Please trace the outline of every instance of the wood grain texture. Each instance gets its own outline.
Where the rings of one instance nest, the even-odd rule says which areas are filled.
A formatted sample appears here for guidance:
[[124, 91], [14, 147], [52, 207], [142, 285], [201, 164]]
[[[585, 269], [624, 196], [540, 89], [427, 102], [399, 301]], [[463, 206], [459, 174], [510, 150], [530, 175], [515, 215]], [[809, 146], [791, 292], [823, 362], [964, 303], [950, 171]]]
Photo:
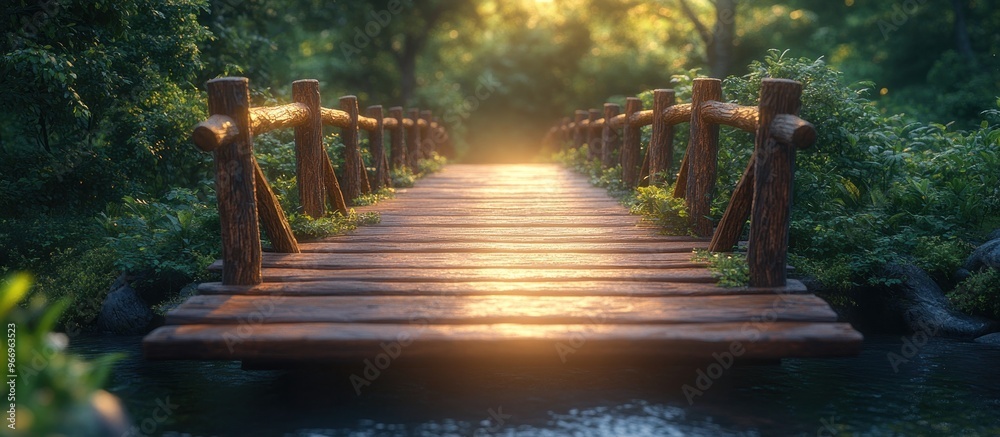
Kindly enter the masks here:
[[404, 342], [408, 359], [516, 358], [547, 357], [553, 365], [561, 363], [556, 343], [575, 344], [585, 337], [586, 345], [575, 350], [571, 359], [610, 358], [626, 363], [639, 358], [681, 358], [704, 359], [738, 344], [745, 349], [742, 359], [767, 359], [846, 356], [859, 354], [862, 337], [847, 323], [758, 323], [749, 327], [744, 323], [688, 324], [670, 325], [610, 325], [589, 323], [581, 325], [433, 325], [417, 322], [404, 324], [346, 324], [316, 323], [255, 325], [248, 334], [237, 325], [206, 325], [166, 326], [159, 328], [144, 339], [143, 350], [146, 357], [152, 359], [248, 360], [257, 359], [272, 359], [280, 361], [325, 360], [356, 362], [383, 353], [382, 343]]
[[[673, 144], [674, 132], [673, 125], [668, 123], [661, 117], [656, 117], [652, 122], [652, 130], [651, 137], [647, 152], [649, 185], [654, 186], [661, 182], [660, 173], [669, 170], [673, 161]], [[658, 89], [654, 91], [652, 113], [661, 114], [674, 105], [676, 95], [672, 89]]]
[[[709, 247], [706, 238], [663, 236], [577, 175], [551, 164], [490, 166], [452, 165], [398, 193], [398, 197], [362, 210], [381, 212], [381, 224], [362, 227], [347, 235], [300, 244], [301, 254], [263, 253], [263, 283], [247, 285], [202, 284], [197, 295], [166, 315], [167, 324], [144, 339], [144, 353], [151, 359], [232, 359], [286, 363], [347, 360], [355, 362], [382, 352], [381, 345], [408, 335], [407, 357], [435, 362], [466, 358], [492, 360], [507, 358], [559, 361], [555, 343], [577, 341], [584, 334], [587, 344], [572, 356], [616, 361], [652, 358], [706, 359], [740, 341], [751, 358], [815, 357], [857, 354], [861, 337], [847, 325], [836, 323], [836, 314], [795, 280], [782, 287], [721, 288], [704, 264], [692, 261], [692, 249]], [[212, 269], [225, 268], [220, 261]]]
[[757, 132], [754, 153], [754, 182], [748, 257], [751, 284], [758, 286], [779, 286], [785, 284], [788, 236], [790, 220], [794, 173], [795, 147], [778, 141], [772, 136], [770, 128], [775, 117], [780, 114], [797, 115], [801, 106], [802, 83], [781, 79], [765, 79], [762, 83], [760, 98], [760, 127]]
[[283, 253], [300, 253], [299, 246], [277, 197], [267, 181], [263, 172], [258, 163], [254, 159], [255, 183], [255, 189], [258, 208], [258, 213], [266, 235], [271, 243], [273, 250]]
[[722, 88], [720, 79], [700, 78], [694, 80], [692, 91], [692, 108], [700, 108], [691, 112], [690, 133], [686, 188], [685, 199], [694, 234], [700, 236], [711, 236], [713, 225], [709, 217], [711, 204], [717, 177], [719, 126], [705, 118], [700, 109], [705, 102], [720, 101], [722, 98]]
[[[622, 167], [622, 179], [626, 186], [634, 188], [638, 185], [641, 162], [641, 154], [640, 150], [641, 132], [640, 126], [626, 123], [623, 127], [623, 137], [621, 149], [620, 163]], [[630, 117], [642, 110], [642, 104], [641, 100], [635, 97], [626, 98], [625, 116]]]
[[209, 113], [223, 115], [234, 121], [237, 134], [233, 139], [214, 150], [215, 180], [222, 241], [222, 256], [227, 265], [222, 274], [223, 283], [238, 285], [256, 284], [261, 282], [261, 248], [255, 192], [255, 179], [252, 140], [249, 117], [249, 88], [247, 79], [227, 77], [208, 81]]
[[321, 100], [318, 80], [300, 80], [293, 83], [293, 97], [295, 101], [306, 109], [307, 119], [295, 128], [296, 179], [303, 213], [314, 218], [322, 217], [325, 213], [325, 194], [323, 157], [326, 153], [322, 140], [322, 120], [320, 116]]
[[612, 126], [609, 121], [619, 114], [621, 110], [620, 105], [608, 103], [605, 103], [603, 109], [604, 119], [605, 121], [602, 132], [602, 145], [601, 149], [602, 153], [601, 158], [603, 168], [609, 168], [614, 165], [619, 146], [619, 138], [618, 129]]

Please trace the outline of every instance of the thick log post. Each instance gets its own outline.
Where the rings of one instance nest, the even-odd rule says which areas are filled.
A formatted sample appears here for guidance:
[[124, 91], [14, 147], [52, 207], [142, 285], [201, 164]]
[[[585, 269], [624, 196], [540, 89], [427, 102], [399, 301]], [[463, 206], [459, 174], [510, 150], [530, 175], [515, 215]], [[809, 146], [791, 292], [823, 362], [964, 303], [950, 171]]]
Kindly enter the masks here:
[[222, 145], [214, 150], [216, 188], [220, 219], [223, 267], [222, 282], [227, 285], [254, 285], [262, 282], [261, 261], [262, 253], [255, 196], [255, 179], [249, 113], [250, 105], [248, 79], [228, 77], [207, 81], [209, 115], [227, 115], [234, 123], [237, 133], [231, 142]]
[[568, 146], [572, 140], [572, 136], [569, 127], [570, 123], [572, 123], [573, 119], [569, 117], [564, 117], [563, 119], [561, 131], [561, 142], [562, 142], [560, 150], [565, 150]]
[[396, 120], [395, 126], [390, 130], [390, 142], [391, 168], [398, 169], [407, 165], [406, 147], [405, 138], [404, 111], [402, 107], [397, 106], [389, 108], [389, 116]]
[[600, 138], [601, 132], [595, 128], [595, 122], [602, 117], [602, 111], [597, 109], [589, 109], [587, 119], [588, 121], [586, 135], [586, 142], [588, 145], [588, 156], [591, 161], [596, 158], [601, 156], [600, 153], [600, 147], [598, 139]]
[[349, 120], [349, 125], [341, 130], [341, 138], [345, 146], [344, 165], [344, 196], [349, 206], [353, 204], [353, 200], [363, 195], [362, 180], [362, 174], [363, 168], [358, 165], [360, 158], [358, 139], [358, 118], [359, 114], [357, 96], [348, 95], [340, 98], [340, 109], [348, 114]]
[[576, 110], [574, 114], [573, 144], [573, 148], [579, 149], [586, 142], [585, 132], [583, 129], [583, 121], [587, 119], [587, 111], [581, 110]]
[[660, 172], [669, 171], [673, 158], [673, 145], [674, 129], [672, 124], [668, 124], [662, 114], [675, 103], [675, 92], [671, 89], [656, 89], [653, 96], [653, 116], [651, 140], [647, 151], [648, 163], [649, 185], [654, 186], [660, 183]]
[[368, 132], [368, 138], [370, 151], [375, 169], [374, 181], [373, 188], [377, 190], [382, 188], [388, 186], [388, 168], [385, 156], [383, 133], [383, 108], [379, 105], [367, 107], [366, 112], [367, 116], [376, 120], [376, 128]]
[[717, 172], [719, 126], [704, 119], [701, 113], [701, 105], [705, 102], [722, 100], [721, 80], [712, 78], [699, 78], [694, 80], [692, 91], [692, 111], [690, 129], [688, 173], [685, 198], [694, 233], [703, 237], [712, 234], [712, 223], [709, 217], [712, 198], [716, 182]]
[[305, 214], [314, 218], [322, 217], [325, 213], [324, 190], [323, 180], [324, 172], [321, 156], [325, 153], [322, 142], [322, 133], [323, 127], [320, 108], [321, 108], [319, 81], [310, 79], [293, 82], [293, 98], [295, 102], [300, 103], [308, 107], [309, 111], [309, 117], [305, 124], [295, 127], [295, 143], [297, 182], [302, 209]]
[[255, 185], [256, 199], [258, 207], [258, 211], [265, 233], [270, 241], [274, 251], [281, 253], [300, 253], [300, 248], [275, 194], [267, 181], [263, 172], [258, 163], [254, 159]]
[[636, 97], [627, 97], [625, 110], [626, 120], [623, 126], [623, 137], [620, 161], [622, 166], [622, 175], [623, 181], [627, 186], [632, 188], [636, 187], [638, 183], [641, 163], [640, 158], [641, 127], [637, 125], [633, 126], [630, 120], [635, 113], [642, 111], [642, 103], [640, 99]]
[[435, 131], [432, 127], [433, 123], [433, 115], [431, 110], [424, 110], [420, 112], [421, 118], [427, 123], [421, 136], [422, 143], [421, 146], [422, 155], [426, 158], [433, 157], [432, 153], [436, 151], [437, 146], [436, 142], [437, 140]]
[[759, 121], [754, 150], [755, 166], [754, 190], [748, 254], [750, 273], [750, 287], [777, 287], [786, 285], [787, 249], [791, 207], [795, 152], [795, 146], [778, 142], [771, 136], [772, 122], [779, 113], [797, 115], [801, 105], [802, 83], [784, 79], [764, 79], [761, 88], [759, 111]]
[[604, 118], [604, 124], [602, 134], [602, 155], [601, 159], [603, 168], [610, 168], [614, 162], [614, 152], [618, 149], [619, 136], [616, 128], [612, 127], [611, 119], [619, 114], [621, 110], [620, 105], [609, 103], [605, 103], [603, 108]]
[[410, 169], [415, 172], [418, 171], [418, 163], [422, 156], [420, 152], [421, 144], [421, 139], [419, 121], [419, 116], [420, 110], [417, 108], [412, 108], [408, 110], [408, 115], [412, 123], [407, 135], [406, 141], [407, 149], [407, 158]]

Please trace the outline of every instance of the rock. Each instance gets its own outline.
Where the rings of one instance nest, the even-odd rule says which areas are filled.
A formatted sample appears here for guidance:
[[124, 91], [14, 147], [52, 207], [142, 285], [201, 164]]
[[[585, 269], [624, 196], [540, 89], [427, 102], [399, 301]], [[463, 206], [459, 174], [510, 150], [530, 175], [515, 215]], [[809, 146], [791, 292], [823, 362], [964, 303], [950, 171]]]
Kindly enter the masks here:
[[992, 333], [976, 338], [974, 341], [978, 343], [988, 344], [998, 346], [1000, 346], [1000, 333]]
[[996, 238], [990, 240], [977, 248], [973, 252], [967, 259], [962, 268], [971, 272], [974, 272], [984, 267], [993, 268], [1000, 268], [1000, 238]]
[[154, 314], [147, 304], [140, 298], [138, 294], [128, 283], [128, 277], [123, 274], [113, 284], [111, 290], [104, 300], [97, 322], [97, 326], [100, 331], [110, 333], [122, 335], [134, 335], [146, 333], [151, 322], [154, 318]]
[[1000, 330], [1000, 326], [995, 322], [984, 318], [966, 315], [951, 309], [948, 301], [940, 287], [924, 270], [912, 265], [891, 265], [886, 268], [887, 276], [902, 279], [902, 284], [891, 287], [897, 296], [895, 300], [906, 324], [914, 332], [923, 331], [930, 335], [969, 339]]
[[988, 235], [987, 240], [987, 241], [1000, 239], [1000, 229], [995, 229]]

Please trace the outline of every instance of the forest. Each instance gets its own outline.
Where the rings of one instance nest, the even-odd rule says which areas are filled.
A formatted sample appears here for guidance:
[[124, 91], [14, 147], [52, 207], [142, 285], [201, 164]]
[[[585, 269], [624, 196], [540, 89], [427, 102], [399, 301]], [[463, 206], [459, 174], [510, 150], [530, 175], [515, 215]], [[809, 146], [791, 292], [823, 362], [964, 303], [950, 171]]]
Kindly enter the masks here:
[[[0, 80], [0, 209], [0, 272], [29, 271], [36, 274], [39, 293], [75, 301], [63, 322], [90, 328], [108, 285], [123, 271], [141, 279], [157, 302], [199, 278], [218, 252], [209, 156], [196, 151], [189, 141], [191, 127], [206, 116], [204, 81], [219, 76], [249, 76], [255, 105], [289, 101], [292, 80], [317, 78], [329, 105], [340, 95], [355, 94], [361, 101], [433, 108], [460, 143], [462, 161], [526, 161], [538, 154], [540, 138], [553, 122], [577, 109], [663, 87], [683, 88], [696, 75], [727, 78], [726, 97], [735, 101], [753, 99], [752, 77], [789, 76], [807, 83], [804, 113], [820, 127], [820, 145], [802, 161], [792, 252], [835, 289], [846, 290], [877, 278], [876, 270], [892, 258], [923, 244], [939, 255], [937, 273], [945, 276], [998, 221], [996, 126], [1000, 83], [1000, 13], [983, 1], [922, 2], [877, 2], [629, 0], [412, 1], [322, 2], [312, 0], [16, 1], [4, 5], [4, 44]], [[267, 136], [259, 138], [260, 159], [294, 212], [295, 202], [287, 155], [290, 138]], [[301, 231], [354, 226], [358, 218], [316, 224], [297, 216]], [[869, 230], [877, 230], [886, 243], [865, 248]]]
[[[205, 81], [224, 76], [248, 77], [254, 106], [290, 102], [293, 80], [318, 79], [326, 107], [336, 107], [339, 96], [356, 95], [361, 103], [432, 109], [456, 140], [458, 163], [551, 161], [541, 142], [550, 127], [572, 112], [639, 95], [650, 108], [651, 89], [672, 88], [687, 102], [694, 77], [724, 78], [724, 99], [746, 105], [756, 104], [761, 78], [790, 78], [804, 83], [802, 117], [816, 124], [818, 144], [799, 155], [789, 249], [797, 275], [808, 277], [824, 297], [843, 307], [856, 306], [899, 282], [885, 267], [908, 262], [928, 272], [949, 294], [952, 304], [964, 312], [1000, 320], [1000, 269], [969, 270], [960, 268], [978, 244], [997, 237], [1000, 218], [1000, 11], [991, 1], [755, 0], [13, 0], [2, 3], [0, 79], [0, 274], [11, 291], [0, 302], [4, 320], [15, 305], [11, 296], [35, 296], [29, 311], [45, 315], [40, 330], [100, 331], [96, 321], [109, 287], [118, 280], [130, 281], [159, 317], [190, 284], [213, 278], [205, 268], [220, 256], [219, 229], [211, 156], [198, 151], [191, 142], [192, 127], [207, 116]], [[301, 214], [296, 193], [292, 135], [287, 133], [255, 137], [256, 157], [272, 182], [297, 236], [329, 236], [379, 219], [369, 214], [332, 215], [316, 219]], [[620, 195], [633, 211], [676, 233], [685, 234], [683, 205], [668, 195], [678, 162], [665, 176], [666, 184], [624, 190], [619, 169], [604, 170], [589, 161], [585, 150], [562, 150], [554, 157]], [[752, 136], [724, 129], [720, 152], [720, 182], [711, 216], [717, 221], [748, 157]], [[411, 186], [416, 178], [441, 168], [445, 158], [424, 160], [417, 172], [399, 169], [392, 174], [395, 187]], [[337, 171], [344, 167], [336, 131], [325, 133]], [[353, 201], [361, 206], [393, 195], [387, 190]], [[738, 263], [723, 276], [737, 286], [742, 283]], [[686, 132], [675, 140], [676, 154], [684, 153]]]

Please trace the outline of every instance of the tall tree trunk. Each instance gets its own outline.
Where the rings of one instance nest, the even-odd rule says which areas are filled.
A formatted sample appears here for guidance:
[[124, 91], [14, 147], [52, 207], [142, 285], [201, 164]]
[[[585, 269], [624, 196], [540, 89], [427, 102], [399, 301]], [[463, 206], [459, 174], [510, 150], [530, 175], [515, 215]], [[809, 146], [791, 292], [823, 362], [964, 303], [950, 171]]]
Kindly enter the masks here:
[[729, 73], [732, 56], [736, 15], [736, 6], [737, 0], [716, 0], [716, 21], [714, 33], [709, 51], [709, 66], [712, 77], [719, 78], [725, 78]]
[[961, 0], [952, 0], [952, 4], [955, 17], [954, 26], [956, 51], [971, 62], [975, 64], [975, 55], [972, 49], [970, 39], [968, 33], [965, 3]]
[[397, 58], [397, 64], [401, 77], [401, 99], [404, 106], [410, 106], [416, 86], [416, 57], [418, 50], [411, 42], [407, 41], [402, 53]]

